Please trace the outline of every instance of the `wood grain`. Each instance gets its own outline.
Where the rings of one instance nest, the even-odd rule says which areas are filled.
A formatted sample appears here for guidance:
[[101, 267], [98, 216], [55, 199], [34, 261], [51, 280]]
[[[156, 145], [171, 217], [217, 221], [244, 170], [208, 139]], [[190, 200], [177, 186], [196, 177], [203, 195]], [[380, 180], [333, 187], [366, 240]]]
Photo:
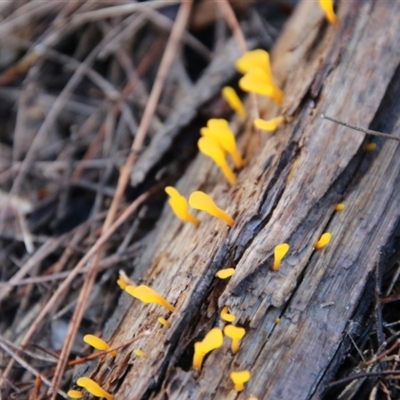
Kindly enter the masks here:
[[[324, 373], [329, 369], [360, 300], [368, 279], [393, 233], [400, 225], [400, 148], [398, 143], [378, 139], [379, 149], [368, 153], [362, 149], [369, 138], [320, 118], [323, 112], [352, 123], [400, 135], [399, 103], [400, 91], [400, 33], [395, 15], [400, 16], [400, 2], [338, 2], [339, 24], [329, 27], [315, 3], [304, 0], [297, 8], [273, 51], [273, 69], [285, 93], [283, 108], [294, 120], [273, 134], [252, 132], [251, 122], [234, 121], [249, 165], [238, 174], [238, 183], [232, 188], [225, 183], [219, 170], [199, 154], [179, 183], [178, 188], [185, 196], [194, 190], [204, 190], [237, 221], [231, 230], [210, 216], [197, 213], [202, 222], [198, 230], [178, 221], [167, 206], [154, 232], [148, 237], [146, 250], [136, 265], [134, 279], [142, 279], [177, 307], [172, 316], [158, 306], [144, 305], [123, 293], [105, 333], [112, 344], [121, 343], [148, 330], [148, 335], [118, 355], [114, 362], [107, 358], [80, 374], [88, 373], [119, 399], [247, 399], [251, 394], [261, 399], [317, 399], [324, 390]], [[238, 355], [230, 354], [230, 341], [206, 358], [200, 377], [190, 368], [194, 342], [201, 339], [210, 328], [223, 325], [219, 313], [224, 305], [229, 305], [238, 325], [246, 327], [247, 332]], [[252, 376], [241, 395], [234, 391], [229, 376], [231, 370], [250, 369]], [[282, 242], [288, 242], [291, 248], [279, 272], [271, 272], [273, 247]], [[325, 230], [332, 233], [332, 242], [325, 248], [314, 252], [314, 244]], [[217, 270], [234, 266], [237, 270], [228, 283], [214, 277]], [[261, 114], [265, 119], [279, 112], [268, 100], [263, 100]], [[161, 315], [173, 322], [169, 330], [156, 321]], [[148, 359], [137, 358], [131, 351], [139, 347], [148, 355]], [[342, 201], [347, 205], [341, 213], [334, 212], [335, 203]], [[274, 323], [277, 316], [281, 316], [281, 324]]]

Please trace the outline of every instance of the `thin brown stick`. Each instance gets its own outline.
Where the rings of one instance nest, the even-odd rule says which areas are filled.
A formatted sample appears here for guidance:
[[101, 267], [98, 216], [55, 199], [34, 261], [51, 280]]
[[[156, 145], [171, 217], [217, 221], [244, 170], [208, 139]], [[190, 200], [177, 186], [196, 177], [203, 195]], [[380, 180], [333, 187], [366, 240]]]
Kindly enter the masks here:
[[[6, 345], [6, 343], [2, 337], [0, 337], [0, 347], [8, 354], [19, 364], [36, 377], [41, 376], [39, 372], [29, 364], [17, 354]], [[48, 386], [51, 387], [51, 383], [49, 380], [42, 376], [41, 378], [43, 383], [44, 383]], [[61, 390], [58, 390], [57, 393], [63, 397], [68, 398], [66, 393]]]
[[102, 8], [98, 10], [77, 14], [73, 18], [71, 22], [74, 26], [78, 26], [86, 23], [95, 21], [101, 19], [116, 17], [124, 15], [133, 13], [134, 12], [146, 10], [150, 8], [156, 9], [161, 8], [182, 2], [183, 3], [185, 2], [181, 0], [170, 0], [167, 2], [164, 0], [159, 0], [146, 3], [131, 3], [127, 4], [119, 5], [112, 7]]
[[[237, 42], [239, 47], [244, 53], [248, 51], [248, 49], [245, 37], [231, 5], [228, 0], [221, 0], [217, 2], [225, 19], [231, 30]], [[253, 114], [252, 119], [259, 118], [259, 113], [257, 97], [256, 93], [250, 93], [251, 110]]]
[[[145, 202], [154, 192], [158, 190], [158, 186], [153, 188], [140, 196], [128, 207], [125, 210], [117, 220], [112, 225], [106, 233], [100, 237], [70, 273], [63, 283], [57, 289], [49, 300], [45, 305], [24, 337], [21, 343], [21, 347], [26, 346], [31, 338], [37, 330], [41, 324], [43, 319], [52, 308], [58, 299], [70, 285], [87, 263], [101, 248], [118, 228], [129, 218], [131, 214], [135, 212], [139, 206]], [[7, 377], [11, 370], [13, 363], [11, 360], [4, 372], [2, 379]]]
[[69, 367], [73, 366], [101, 357], [114, 351], [120, 350], [121, 349], [131, 344], [137, 340], [145, 336], [148, 336], [148, 332], [144, 332], [119, 345], [111, 347], [107, 350], [93, 353], [85, 357], [82, 357], [68, 362], [67, 366]]
[[351, 129], [361, 132], [379, 137], [396, 140], [396, 141], [400, 141], [400, 137], [394, 136], [390, 134], [380, 132], [364, 128], [347, 123], [321, 113], [321, 117], [330, 121]]
[[239, 23], [233, 10], [228, 0], [221, 0], [217, 2], [217, 3], [220, 8], [223, 15], [227, 23], [231, 29], [234, 36], [240, 48], [244, 53], [248, 51], [247, 43], [246, 42], [245, 37]]
[[188, 20], [192, 4], [192, 0], [183, 1], [180, 8], [166, 48], [150, 95], [134, 140], [131, 147], [131, 152], [127, 159], [125, 165], [121, 168], [115, 196], [112, 202], [106, 219], [105, 226], [108, 226], [113, 219], [128, 182], [131, 169], [137, 159], [138, 154], [142, 147], [153, 115], [156, 109], [167, 74], [175, 56], [180, 38]]
[[388, 370], [386, 371], [367, 372], [365, 373], [354, 374], [342, 379], [329, 383], [328, 386], [330, 388], [339, 385], [347, 383], [357, 379], [361, 379], [371, 377], [375, 377], [388, 376], [392, 375], [396, 376], [400, 375], [400, 370]]

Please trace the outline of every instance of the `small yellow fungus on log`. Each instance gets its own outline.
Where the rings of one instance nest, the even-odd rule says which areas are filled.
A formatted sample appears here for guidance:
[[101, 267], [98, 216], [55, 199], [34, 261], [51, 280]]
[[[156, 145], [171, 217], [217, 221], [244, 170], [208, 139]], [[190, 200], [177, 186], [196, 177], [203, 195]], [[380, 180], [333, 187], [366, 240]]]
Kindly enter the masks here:
[[125, 288], [125, 290], [127, 293], [145, 303], [153, 303], [158, 304], [164, 307], [172, 313], [176, 308], [172, 305], [158, 293], [156, 291], [145, 285], [141, 285], [136, 287], [130, 285]]
[[336, 211], [341, 211], [345, 208], [345, 204], [343, 203], [338, 203], [337, 205], [336, 203], [335, 210]]
[[222, 171], [225, 177], [231, 185], [234, 185], [236, 181], [236, 176], [229, 167], [225, 158], [225, 155], [223, 150], [220, 146], [216, 140], [208, 136], [202, 136], [198, 141], [198, 147], [201, 153], [212, 159]]
[[337, 17], [334, 11], [333, 2], [333, 0], [320, 0], [320, 5], [323, 10], [325, 14], [326, 19], [330, 22], [329, 23], [333, 24], [337, 21]]
[[369, 143], [364, 146], [364, 151], [369, 152], [375, 150], [377, 148], [377, 144], [373, 142]]
[[259, 118], [254, 120], [254, 123], [255, 127], [261, 130], [272, 132], [276, 130], [279, 126], [285, 122], [285, 118], [283, 116], [279, 116], [268, 120], [264, 120]]
[[234, 268], [228, 268], [220, 270], [214, 275], [217, 277], [221, 279], [226, 279], [230, 277], [234, 274], [235, 270]]
[[102, 388], [100, 385], [91, 379], [87, 377], [82, 377], [77, 380], [77, 385], [84, 388], [91, 394], [96, 397], [105, 398], [108, 400], [114, 400], [114, 396], [113, 396]]
[[250, 371], [246, 370], [241, 371], [231, 372], [230, 376], [235, 386], [235, 390], [239, 392], [244, 390], [244, 384], [245, 383], [250, 379], [251, 375]]
[[272, 270], [274, 271], [278, 271], [280, 268], [281, 261], [288, 251], [290, 247], [289, 244], [285, 243], [284, 243], [277, 245], [274, 249], [274, 262]]
[[74, 399], [79, 399], [83, 397], [83, 393], [77, 390], [70, 390], [67, 392], [67, 396]]
[[212, 328], [206, 335], [203, 340], [194, 344], [193, 368], [200, 370], [202, 366], [203, 360], [206, 354], [222, 346], [223, 342], [223, 334], [221, 329], [217, 328]]
[[238, 115], [242, 117], [246, 117], [246, 112], [242, 102], [235, 90], [232, 87], [228, 86], [224, 86], [221, 92], [222, 96], [228, 104]]
[[209, 196], [203, 192], [199, 191], [195, 191], [190, 195], [189, 199], [189, 203], [192, 208], [204, 211], [215, 217], [219, 218], [223, 220], [231, 227], [232, 227], [234, 223], [234, 219], [216, 205], [210, 196]]
[[123, 290], [129, 285], [129, 281], [128, 283], [120, 274], [119, 277], [117, 281], [118, 286]]
[[279, 105], [281, 105], [283, 101], [283, 92], [270, 80], [265, 72], [259, 68], [254, 68], [247, 72], [239, 81], [239, 87], [243, 90], [247, 92], [251, 92], [255, 93], [259, 95], [270, 97]]
[[191, 223], [197, 227], [201, 223], [198, 219], [189, 212], [188, 203], [184, 196], [179, 193], [178, 190], [171, 186], [167, 186], [164, 190], [168, 194], [170, 198], [168, 202], [176, 216], [183, 221]]
[[236, 66], [237, 70], [246, 75], [239, 81], [239, 85], [242, 90], [253, 92], [257, 94], [264, 95], [272, 98], [280, 105], [283, 100], [283, 93], [276, 84], [273, 78], [272, 70], [270, 64], [270, 60], [269, 53], [262, 49], [256, 49], [246, 53], [236, 61]]
[[314, 246], [316, 250], [320, 249], [324, 247], [330, 242], [331, 238], [331, 234], [328, 232], [327, 232], [323, 234], [322, 235], [318, 241]]
[[224, 334], [228, 337], [232, 339], [232, 346], [231, 344], [232, 353], [235, 354], [239, 351], [239, 344], [241, 339], [245, 336], [246, 332], [244, 328], [239, 327], [232, 325], [228, 325], [224, 327]]
[[240, 168], [244, 166], [244, 162], [240, 154], [237, 149], [235, 136], [230, 128], [227, 120], [223, 119], [212, 118], [207, 121], [207, 127], [203, 127], [200, 131], [201, 135], [205, 137], [209, 137], [217, 142], [223, 151], [231, 155], [234, 161], [235, 167]]
[[244, 54], [237, 60], [235, 65], [237, 70], [241, 73], [244, 74], [255, 68], [258, 68], [264, 71], [268, 75], [269, 80], [273, 82], [273, 77], [271, 68], [270, 63], [270, 57], [268, 52], [262, 49], [256, 49], [247, 52]]
[[224, 306], [222, 310], [221, 311], [220, 318], [227, 322], [232, 322], [234, 321], [236, 317], [232, 314], [229, 313], [229, 308], [228, 306]]
[[280, 324], [281, 320], [282, 319], [278, 317], [276, 318], [275, 319], [275, 324], [278, 324], [276, 325]]
[[172, 327], [171, 326], [171, 323], [169, 321], [162, 317], [159, 317], [158, 320], [159, 323], [167, 327], [168, 328]]
[[133, 353], [139, 357], [144, 358], [146, 359], [147, 357], [146, 353], [139, 349], [135, 349], [134, 348]]
[[[110, 347], [108, 343], [107, 343], [102, 339], [96, 336], [91, 334], [88, 334], [83, 337], [83, 341], [88, 344], [94, 348], [98, 350], [104, 351], [109, 349]], [[117, 353], [116, 351], [112, 351], [110, 354], [114, 357], [116, 357]]]

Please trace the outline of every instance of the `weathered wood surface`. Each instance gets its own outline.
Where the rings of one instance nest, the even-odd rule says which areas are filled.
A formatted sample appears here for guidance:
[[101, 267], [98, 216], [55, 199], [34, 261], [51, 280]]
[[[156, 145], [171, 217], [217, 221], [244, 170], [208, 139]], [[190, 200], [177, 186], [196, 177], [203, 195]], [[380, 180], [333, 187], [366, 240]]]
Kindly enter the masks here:
[[[283, 110], [293, 116], [293, 121], [273, 134], [261, 133], [260, 138], [251, 131], [249, 122], [236, 128], [244, 132], [240, 142], [250, 164], [238, 174], [238, 183], [232, 188], [227, 185], [218, 169], [202, 156], [198, 156], [177, 187], [186, 195], [197, 189], [207, 192], [237, 220], [232, 229], [204, 214], [198, 215], [202, 222], [198, 230], [177, 221], [167, 206], [154, 232], [148, 239], [146, 251], [136, 266], [134, 279], [141, 278], [177, 306], [172, 316], [157, 306], [144, 305], [123, 293], [104, 335], [113, 344], [121, 343], [148, 330], [148, 335], [140, 339], [112, 361], [110, 357], [84, 371], [100, 382], [119, 399], [247, 399], [251, 394], [261, 399], [317, 399], [324, 388], [324, 374], [329, 368], [362, 295], [367, 280], [395, 229], [399, 228], [400, 150], [398, 142], [379, 141], [379, 150], [367, 154], [362, 148], [367, 140], [364, 136], [320, 118], [321, 111], [355, 124], [400, 134], [399, 98], [400, 94], [400, 33], [398, 26], [400, 2], [338, 2], [339, 24], [328, 27], [316, 3], [304, 0], [299, 6], [288, 24], [273, 53], [273, 69], [286, 95]], [[231, 355], [228, 340], [207, 358], [199, 377], [190, 367], [194, 341], [200, 340], [212, 326], [223, 326], [218, 314], [224, 305], [229, 305], [238, 325], [247, 327], [247, 334], [236, 357]], [[252, 377], [241, 395], [234, 391], [228, 373], [240, 369], [251, 369]], [[271, 272], [273, 247], [286, 241], [292, 246], [279, 272]], [[313, 251], [313, 245], [324, 231], [332, 232], [332, 243], [320, 251]], [[216, 270], [235, 265], [236, 271], [228, 283], [214, 278]], [[267, 101], [262, 103], [262, 116], [267, 118], [277, 113], [277, 108]], [[169, 330], [156, 321], [161, 315], [173, 322]], [[148, 359], [137, 358], [131, 351], [138, 347], [147, 353]], [[346, 202], [346, 210], [334, 213], [334, 205], [340, 201]], [[277, 326], [274, 321], [280, 315], [283, 321]]]

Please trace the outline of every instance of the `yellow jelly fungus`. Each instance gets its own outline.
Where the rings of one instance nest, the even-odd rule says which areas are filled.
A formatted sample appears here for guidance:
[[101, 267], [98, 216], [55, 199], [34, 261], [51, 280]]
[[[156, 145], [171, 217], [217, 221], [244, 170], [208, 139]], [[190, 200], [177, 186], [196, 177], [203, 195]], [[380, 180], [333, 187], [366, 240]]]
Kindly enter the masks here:
[[198, 141], [198, 147], [201, 153], [209, 157], [219, 166], [223, 173], [225, 177], [231, 185], [234, 185], [236, 181], [236, 176], [229, 167], [226, 161], [223, 149], [220, 146], [216, 140], [207, 136], [203, 136]]
[[201, 128], [200, 133], [205, 137], [209, 137], [217, 142], [222, 149], [222, 150], [231, 155], [235, 163], [235, 167], [240, 168], [244, 166], [244, 162], [236, 147], [236, 140], [234, 134], [230, 128], [227, 120], [223, 119], [212, 118], [207, 121], [207, 127]]
[[226, 279], [230, 277], [234, 274], [235, 270], [234, 268], [228, 268], [220, 270], [214, 275], [217, 277], [221, 279]]
[[202, 366], [203, 360], [206, 354], [222, 346], [223, 342], [223, 334], [221, 329], [217, 328], [212, 328], [206, 335], [203, 340], [194, 344], [193, 368], [200, 370]]
[[336, 203], [335, 210], [336, 211], [341, 211], [345, 208], [345, 204], [343, 203], [338, 203], [337, 205]]
[[156, 291], [145, 285], [141, 285], [136, 287], [130, 285], [125, 288], [125, 290], [127, 293], [145, 303], [153, 303], [158, 304], [164, 307], [171, 312], [175, 311], [175, 307], [166, 300], [158, 293]]
[[235, 390], [239, 392], [244, 390], [244, 384], [245, 383], [249, 380], [251, 376], [250, 371], [246, 370], [242, 370], [244, 371], [231, 372], [230, 376], [235, 386]]
[[74, 399], [79, 399], [83, 397], [83, 393], [77, 390], [70, 390], [67, 392], [67, 396]]
[[229, 308], [228, 306], [224, 306], [222, 310], [220, 315], [223, 320], [227, 322], [232, 322], [234, 321], [236, 317], [232, 314], [229, 313]]
[[276, 130], [279, 126], [285, 122], [285, 118], [282, 116], [278, 116], [278, 117], [270, 119], [271, 120], [264, 120], [259, 118], [254, 120], [254, 123], [255, 127], [261, 130], [272, 132]]
[[226, 86], [224, 86], [221, 92], [222, 96], [228, 104], [238, 115], [242, 117], [246, 117], [246, 113], [245, 109], [241, 100], [234, 89], [232, 87]]
[[372, 142], [367, 144], [364, 147], [364, 151], [368, 152], [371, 151], [375, 150], [377, 148], [377, 144]]
[[274, 271], [278, 271], [280, 268], [281, 261], [288, 251], [290, 247], [289, 244], [285, 243], [284, 243], [277, 245], [274, 249], [274, 262], [272, 270]]
[[269, 53], [262, 49], [255, 49], [244, 54], [241, 58], [236, 61], [236, 66], [237, 70], [246, 75], [238, 82], [241, 89], [245, 91], [255, 92], [254, 93], [271, 97], [279, 104], [281, 104], [283, 100], [283, 94], [274, 81], [270, 64], [270, 60]]
[[277, 324], [277, 325], [281, 323], [281, 318], [277, 317], [275, 320], [275, 324]]
[[87, 377], [82, 377], [77, 380], [77, 385], [84, 388], [91, 394], [96, 397], [105, 398], [108, 400], [114, 400], [114, 398], [111, 394], [104, 390], [101, 386], [91, 379]]
[[331, 238], [331, 234], [328, 232], [327, 232], [323, 234], [322, 235], [318, 241], [315, 245], [315, 249], [317, 250], [322, 248], [324, 247], [330, 242]]
[[[83, 337], [83, 341], [88, 344], [94, 348], [98, 350], [104, 351], [109, 349], [110, 347], [105, 341], [100, 338], [96, 336], [91, 334], [88, 334]], [[115, 357], [118, 353], [116, 351], [112, 351], [110, 354]]]
[[120, 275], [117, 281], [118, 286], [123, 290], [129, 285], [129, 282], [126, 281], [123, 276]]
[[234, 219], [221, 209], [215, 204], [211, 197], [200, 191], [195, 191], [190, 195], [189, 199], [189, 203], [192, 208], [204, 211], [215, 217], [219, 218], [223, 220], [231, 227], [232, 227], [234, 223]]
[[158, 320], [159, 323], [167, 327], [168, 328], [172, 327], [171, 326], [171, 323], [169, 321], [162, 317], [159, 317]]
[[333, 0], [320, 0], [320, 5], [323, 10], [325, 13], [326, 18], [329, 22], [329, 23], [333, 24], [337, 21], [337, 17], [334, 11], [333, 2]]
[[239, 351], [239, 343], [241, 339], [245, 336], [246, 332], [244, 328], [239, 327], [232, 325], [226, 325], [224, 328], [224, 335], [232, 339], [232, 346], [231, 344], [232, 353], [235, 354]]
[[147, 356], [146, 353], [139, 349], [134, 349], [133, 351], [135, 355], [137, 355], [139, 357], [145, 358], [146, 360]]
[[176, 216], [183, 221], [191, 223], [197, 227], [201, 223], [198, 219], [189, 212], [187, 200], [178, 192], [178, 190], [171, 186], [167, 186], [164, 190], [170, 197], [168, 202]]
[[279, 105], [281, 105], [283, 101], [283, 92], [270, 80], [265, 72], [259, 68], [254, 68], [247, 72], [239, 81], [239, 87], [243, 90], [247, 92], [251, 92], [255, 93], [259, 95], [270, 97]]
[[237, 70], [241, 73], [244, 74], [251, 70], [251, 69], [258, 68], [264, 71], [267, 75], [269, 79], [273, 82], [273, 78], [272, 71], [270, 65], [270, 60], [269, 53], [262, 49], [257, 49], [246, 52], [241, 58], [237, 60], [235, 65]]

